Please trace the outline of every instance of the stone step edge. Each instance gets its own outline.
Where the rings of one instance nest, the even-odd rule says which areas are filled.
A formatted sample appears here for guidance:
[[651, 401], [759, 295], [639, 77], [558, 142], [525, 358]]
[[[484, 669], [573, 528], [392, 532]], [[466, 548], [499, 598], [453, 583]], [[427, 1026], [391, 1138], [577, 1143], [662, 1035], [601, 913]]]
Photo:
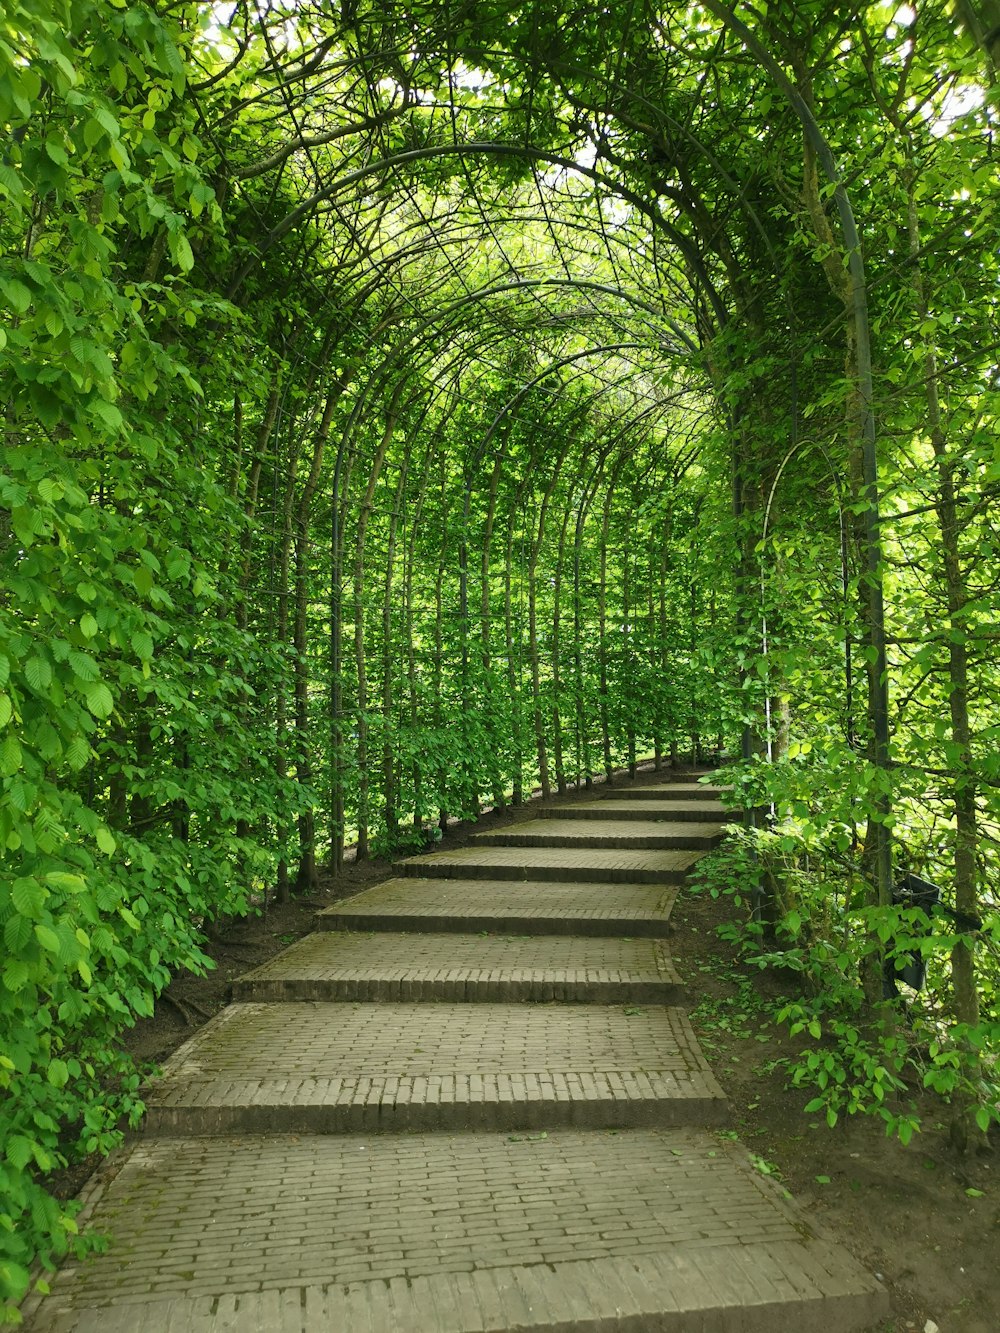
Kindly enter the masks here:
[[675, 851], [709, 851], [721, 844], [724, 834], [707, 828], [703, 832], [696, 823], [688, 833], [630, 834], [626, 833], [606, 834], [602, 833], [550, 834], [540, 830], [529, 832], [518, 832], [511, 830], [490, 831], [473, 835], [473, 846], [478, 847], [505, 847], [514, 849], [559, 848], [570, 850]]
[[[355, 911], [346, 908], [330, 907], [317, 912], [313, 927], [319, 931], [344, 930], [361, 932], [454, 933], [509, 933], [531, 935], [584, 935], [590, 937], [666, 938], [674, 933], [668, 916], [636, 918], [533, 917], [478, 915], [472, 910], [468, 915], [380, 914], [377, 910]], [[672, 903], [663, 910], [669, 913]]]
[[689, 863], [682, 868], [652, 869], [635, 867], [565, 866], [523, 863], [507, 864], [489, 861], [487, 848], [482, 848], [488, 857], [481, 862], [467, 861], [429, 863], [425, 859], [394, 862], [393, 869], [396, 876], [409, 878], [482, 879], [560, 883], [565, 882], [582, 882], [585, 874], [587, 883], [628, 884], [683, 884], [700, 856], [692, 851]]
[[364, 1329], [374, 1333], [606, 1333], [691, 1333], [766, 1333], [777, 1328], [823, 1328], [825, 1333], [851, 1333], [889, 1316], [887, 1288], [841, 1257], [844, 1252], [805, 1241], [676, 1247], [659, 1254], [503, 1268], [321, 1286], [292, 1284], [257, 1292], [138, 1301], [111, 1306], [74, 1307], [55, 1296], [43, 1307], [52, 1328], [71, 1333], [80, 1321], [105, 1333], [133, 1333], [136, 1328], [184, 1329], [190, 1333], [208, 1333], [216, 1329], [281, 1329], [288, 1333], [315, 1333], [315, 1329]]
[[599, 809], [592, 805], [569, 806], [543, 806], [532, 812], [532, 818], [548, 820], [566, 819], [576, 821], [596, 820], [618, 822], [644, 822], [700, 825], [704, 823], [726, 825], [738, 821], [738, 815], [728, 809], [718, 808], [705, 802], [695, 803], [700, 807], [693, 810], [665, 809], [650, 810], [645, 803], [638, 803], [633, 807], [617, 801], [610, 804], [602, 802]]
[[376, 1002], [397, 1003], [415, 1002], [530, 1003], [562, 1002], [610, 1005], [618, 1003], [685, 1005], [688, 999], [686, 987], [678, 979], [634, 978], [595, 980], [560, 975], [522, 978], [497, 976], [479, 978], [471, 976], [391, 978], [376, 975], [337, 978], [275, 977], [237, 979], [232, 986], [232, 1001], [239, 1003], [270, 1003], [316, 1001], [328, 1003]]
[[[322, 1096], [311, 1101], [309, 1088], [275, 1101], [265, 1085], [254, 1084], [255, 1101], [215, 1103], [157, 1101], [148, 1091], [142, 1130], [146, 1136], [187, 1137], [244, 1134], [323, 1134], [547, 1130], [559, 1128], [596, 1129], [724, 1127], [728, 1122], [728, 1101], [712, 1075], [695, 1070], [680, 1076], [666, 1071], [610, 1075], [586, 1071], [577, 1078], [548, 1075], [552, 1082], [544, 1085], [537, 1073], [530, 1087], [526, 1075], [494, 1076], [497, 1096], [490, 1100], [471, 1091], [471, 1076], [393, 1077], [395, 1087], [384, 1101], [382, 1079], [309, 1080]], [[235, 1090], [236, 1080], [224, 1080], [228, 1096]]]
[[731, 794], [733, 788], [682, 784], [673, 784], [668, 782], [661, 785], [646, 784], [637, 786], [615, 785], [600, 790], [594, 789], [594, 800], [617, 799], [657, 800], [668, 799], [681, 801], [690, 800], [717, 800], [722, 796]]

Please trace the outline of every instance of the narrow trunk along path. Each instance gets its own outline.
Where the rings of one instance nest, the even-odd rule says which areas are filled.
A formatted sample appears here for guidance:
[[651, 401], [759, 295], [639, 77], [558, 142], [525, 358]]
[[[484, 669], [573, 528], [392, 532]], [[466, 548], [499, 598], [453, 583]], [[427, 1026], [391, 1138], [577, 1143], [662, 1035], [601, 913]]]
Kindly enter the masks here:
[[671, 906], [692, 865], [722, 838], [725, 811], [712, 787], [659, 774], [605, 788], [594, 801], [552, 802], [521, 823], [475, 837], [471, 846], [401, 860], [396, 877], [318, 913], [315, 932], [236, 982], [231, 1004], [173, 1055], [148, 1093], [144, 1129], [116, 1174], [97, 1174], [86, 1224], [114, 1238], [107, 1252], [63, 1267], [27, 1318], [36, 1333], [318, 1330], [372, 1333], [507, 1333], [511, 1330], [675, 1330], [680, 1333], [848, 1332], [869, 1327], [889, 1312], [886, 1290], [753, 1168], [743, 1147], [713, 1132], [727, 1121], [726, 1098], [695, 1041], [669, 948]]

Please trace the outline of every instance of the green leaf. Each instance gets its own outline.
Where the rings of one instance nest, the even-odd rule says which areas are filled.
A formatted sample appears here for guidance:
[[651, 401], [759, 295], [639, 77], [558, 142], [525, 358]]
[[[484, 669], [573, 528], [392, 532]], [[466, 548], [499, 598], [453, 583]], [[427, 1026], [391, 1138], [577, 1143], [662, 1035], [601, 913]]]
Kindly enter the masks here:
[[113, 855], [116, 850], [117, 845], [115, 839], [109, 830], [102, 825], [97, 828], [95, 836], [98, 847], [106, 855]]
[[81, 875], [59, 871], [45, 873], [46, 884], [70, 894], [78, 894], [86, 889], [86, 879]]
[[56, 1058], [51, 1061], [46, 1072], [47, 1081], [53, 1086], [57, 1088], [64, 1088], [69, 1079], [69, 1071], [65, 1062], [61, 1059]]
[[10, 777], [20, 770], [23, 759], [22, 749], [18, 738], [12, 734], [8, 734], [0, 745], [0, 775]]
[[170, 235], [169, 240], [170, 248], [173, 259], [182, 272], [189, 272], [193, 266], [194, 259], [192, 250], [187, 238], [183, 233], [177, 232]]
[[28, 964], [22, 959], [11, 959], [5, 965], [3, 977], [5, 988], [12, 993], [17, 993], [27, 985], [30, 974]]
[[4, 293], [11, 307], [17, 315], [24, 314], [29, 309], [32, 297], [29, 288], [17, 279], [9, 278], [0, 279], [0, 288]]
[[25, 916], [15, 914], [8, 919], [4, 927], [4, 943], [10, 953], [19, 953], [23, 951], [31, 939], [33, 934], [31, 921]]
[[81, 631], [86, 638], [94, 638], [98, 631], [98, 625], [96, 620], [92, 614], [88, 612], [81, 617], [80, 624]]
[[61, 946], [59, 938], [51, 928], [44, 924], [39, 923], [34, 926], [34, 932], [38, 941], [44, 949], [58, 957], [61, 953]]
[[69, 655], [69, 663], [76, 677], [80, 680], [90, 682], [98, 680], [100, 676], [100, 670], [96, 661], [88, 654], [74, 649]]
[[84, 693], [89, 711], [97, 718], [106, 718], [110, 716], [114, 707], [114, 701], [110, 690], [102, 681], [87, 683], [84, 688]]
[[15, 1134], [10, 1136], [6, 1144], [5, 1155], [8, 1162], [17, 1169], [22, 1170], [32, 1161], [34, 1154], [34, 1145], [32, 1141], [23, 1135]]
[[47, 690], [52, 680], [52, 673], [50, 664], [42, 658], [36, 656], [29, 659], [25, 666], [25, 677], [30, 687], [38, 693]]
[[6, 726], [10, 721], [13, 714], [13, 707], [10, 698], [5, 694], [0, 694], [0, 727]]
[[27, 917], [36, 918], [40, 915], [48, 895], [46, 888], [34, 878], [26, 877], [14, 881], [11, 891], [11, 900], [18, 912]]
[[121, 411], [113, 404], [103, 399], [97, 399], [90, 403], [91, 414], [99, 418], [102, 423], [112, 431], [116, 432], [122, 429], [124, 422]]
[[984, 1197], [984, 1191], [982, 1191], [972, 1187], [968, 1187], [965, 1191], [966, 1196], [973, 1198], [979, 1198]]
[[52, 162], [59, 166], [66, 167], [69, 163], [68, 155], [64, 146], [57, 138], [53, 137], [46, 138], [45, 147], [46, 154]]
[[142, 631], [138, 631], [132, 635], [131, 642], [133, 649], [140, 660], [147, 661], [152, 658], [153, 650], [153, 641], [152, 637], [148, 632]]
[[28, 1291], [31, 1280], [29, 1271], [19, 1264], [10, 1259], [0, 1260], [0, 1289], [6, 1289], [14, 1302], [20, 1301]]
[[92, 749], [86, 738], [81, 734], [77, 734], [72, 739], [66, 751], [66, 759], [71, 769], [77, 771], [86, 765], [92, 753]]

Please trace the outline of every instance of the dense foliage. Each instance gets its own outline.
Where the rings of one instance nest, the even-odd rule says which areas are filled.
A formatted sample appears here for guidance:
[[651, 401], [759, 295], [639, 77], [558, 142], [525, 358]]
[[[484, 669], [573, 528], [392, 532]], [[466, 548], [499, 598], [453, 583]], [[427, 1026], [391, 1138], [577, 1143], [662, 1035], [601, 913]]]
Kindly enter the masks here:
[[[218, 7], [100, 0], [10, 0], [0, 20], [0, 371], [5, 446], [0, 464], [0, 920], [5, 948], [0, 984], [0, 1299], [19, 1300], [36, 1259], [47, 1265], [79, 1241], [46, 1182], [66, 1161], [109, 1148], [140, 1114], [139, 1080], [115, 1042], [179, 969], [201, 969], [211, 922], [314, 887], [354, 846], [359, 857], [432, 836], [436, 824], [653, 758], [662, 765], [728, 748], [748, 828], [710, 882], [751, 902], [754, 956], [797, 967], [804, 994], [785, 1016], [818, 1043], [798, 1071], [830, 1114], [875, 1108], [905, 1136], [915, 1121], [897, 1098], [913, 1071], [956, 1104], [956, 1126], [987, 1130], [996, 1105], [998, 670], [997, 230], [991, 14], [973, 4], [725, 7], [427, 3]], [[891, 903], [890, 857], [942, 885], [948, 918]], [[882, 978], [913, 950], [925, 956], [929, 981], [905, 1031]]]

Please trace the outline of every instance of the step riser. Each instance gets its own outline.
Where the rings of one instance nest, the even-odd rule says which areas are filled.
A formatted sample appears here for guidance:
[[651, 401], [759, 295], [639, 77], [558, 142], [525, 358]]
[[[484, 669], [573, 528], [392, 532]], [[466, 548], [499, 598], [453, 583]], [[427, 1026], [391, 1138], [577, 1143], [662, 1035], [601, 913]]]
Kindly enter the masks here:
[[[389, 1281], [286, 1285], [226, 1293], [221, 1300], [228, 1307], [225, 1322], [218, 1317], [218, 1296], [165, 1296], [124, 1307], [131, 1312], [122, 1323], [122, 1305], [78, 1305], [69, 1318], [51, 1326], [60, 1333], [100, 1329], [113, 1333], [134, 1333], [135, 1329], [180, 1330], [280, 1330], [284, 1333], [316, 1333], [317, 1329], [386, 1333], [502, 1333], [515, 1328], [520, 1333], [693, 1333], [793, 1333], [822, 1328], [825, 1333], [844, 1333], [878, 1326], [890, 1313], [888, 1291], [759, 1299], [744, 1307], [714, 1297], [705, 1278], [692, 1279], [691, 1263], [680, 1269], [685, 1295], [682, 1308], [662, 1309], [660, 1293], [674, 1287], [668, 1259], [637, 1278], [636, 1268], [651, 1257], [640, 1252], [612, 1286], [596, 1265], [567, 1263], [439, 1274]], [[459, 1322], [429, 1324], [430, 1308], [467, 1311]], [[711, 1249], [698, 1251], [699, 1264], [720, 1263]], [[754, 1272], [754, 1251], [748, 1246], [743, 1266]], [[754, 1282], [743, 1277], [742, 1286], [749, 1297], [757, 1294]], [[560, 1315], [568, 1298], [576, 1303], [573, 1313]], [[775, 1267], [767, 1249], [762, 1256], [770, 1271]], [[728, 1284], [721, 1272], [717, 1282], [727, 1293], [732, 1280]], [[474, 1292], [475, 1309], [468, 1308], [469, 1292]], [[552, 1314], [533, 1309], [541, 1301]], [[510, 1323], [504, 1309], [513, 1310]]]
[[680, 792], [665, 784], [662, 788], [649, 788], [637, 789], [625, 787], [607, 789], [600, 794], [602, 800], [654, 800], [658, 801], [675, 799], [679, 801], [709, 800], [718, 801], [721, 797], [718, 789], [702, 788]]
[[356, 1002], [421, 1003], [440, 1001], [467, 1003], [559, 1002], [589, 1004], [685, 1004], [687, 1000], [685, 987], [676, 983], [651, 981], [477, 980], [372, 980], [362, 979], [322, 980], [273, 978], [233, 983], [234, 1002]]
[[464, 879], [488, 879], [518, 881], [559, 882], [591, 882], [613, 884], [651, 884], [680, 885], [686, 882], [686, 870], [654, 870], [633, 868], [609, 869], [601, 867], [519, 866], [488, 863], [481, 865], [465, 862], [449, 865], [432, 863], [428, 859], [397, 863], [394, 869], [398, 876], [429, 878]]
[[637, 920], [620, 919], [509, 917], [484, 916], [442, 917], [365, 914], [320, 914], [315, 917], [315, 929], [320, 931], [339, 930], [366, 932], [400, 932], [497, 933], [527, 935], [563, 935], [614, 938], [665, 938], [674, 933], [669, 921], [657, 919]]
[[694, 832], [690, 834], [646, 835], [634, 837], [584, 834], [568, 839], [562, 835], [548, 835], [540, 833], [524, 834], [499, 832], [476, 835], [476, 845], [528, 848], [547, 848], [568, 847], [572, 849], [587, 848], [598, 850], [626, 850], [630, 851], [667, 850], [707, 851], [719, 845], [722, 840], [721, 835], [705, 835]]
[[559, 1128], [602, 1129], [709, 1127], [726, 1125], [729, 1112], [725, 1100], [707, 1097], [620, 1099], [611, 1096], [584, 1100], [523, 1100], [409, 1104], [287, 1105], [163, 1107], [149, 1106], [142, 1124], [145, 1136], [197, 1137], [237, 1134], [332, 1134], [419, 1131], [459, 1132], [473, 1130], [496, 1132], [554, 1130]]
[[614, 807], [600, 811], [573, 807], [561, 808], [556, 807], [542, 808], [533, 812], [533, 816], [541, 819], [604, 820], [612, 819], [616, 821], [647, 821], [652, 820], [676, 823], [729, 823], [735, 820], [731, 811], [721, 811], [712, 807], [701, 810], [658, 811], [654, 813], [641, 808], [631, 809], [623, 803], [616, 803]]

